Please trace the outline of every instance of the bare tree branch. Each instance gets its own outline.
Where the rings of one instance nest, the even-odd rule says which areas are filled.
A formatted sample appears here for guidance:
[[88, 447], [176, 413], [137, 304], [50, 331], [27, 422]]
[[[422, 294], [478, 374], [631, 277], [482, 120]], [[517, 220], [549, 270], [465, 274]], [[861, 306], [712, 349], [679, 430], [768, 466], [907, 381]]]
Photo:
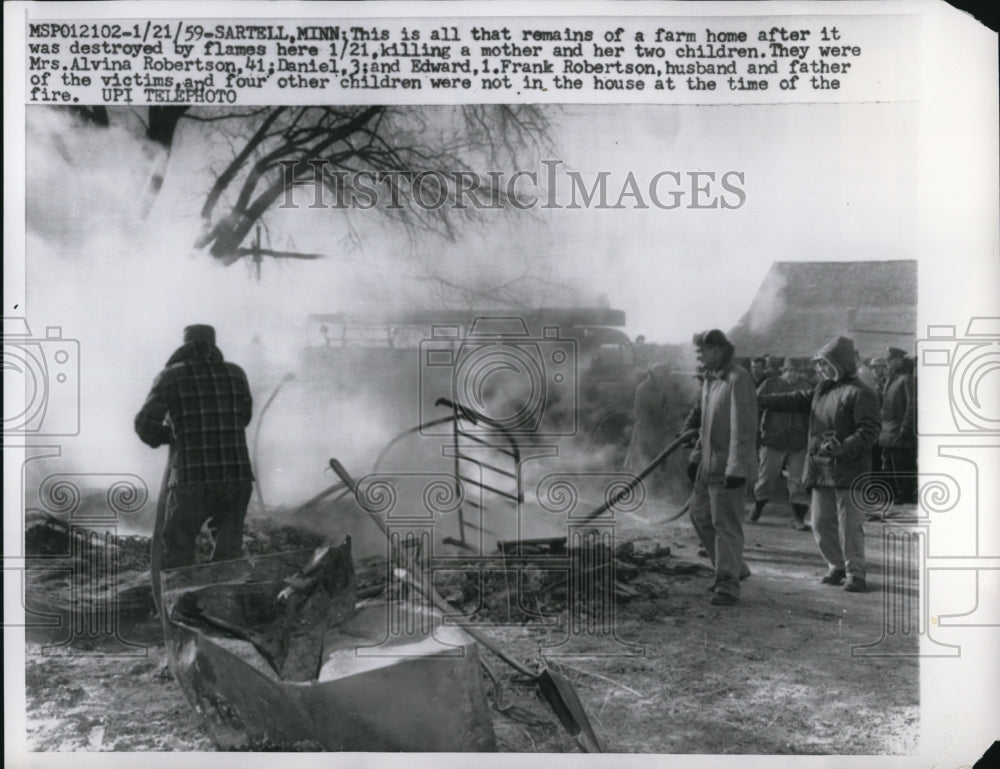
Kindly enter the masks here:
[[[143, 205], [147, 211], [159, 193], [182, 119], [191, 125], [183, 134], [214, 147], [213, 163], [224, 162], [215, 171], [200, 206], [202, 228], [194, 245], [225, 264], [233, 264], [247, 251], [245, 241], [259, 222], [266, 227], [265, 217], [296, 184], [311, 183], [342, 198], [361, 194], [359, 173], [384, 193], [374, 211], [400, 227], [411, 243], [410, 259], [427, 253], [424, 237], [431, 234], [454, 242], [469, 224], [485, 221], [483, 209], [506, 209], [510, 200], [500, 176], [549, 147], [550, 108], [531, 105], [476, 105], [437, 108], [375, 105], [301, 106], [287, 107], [197, 109], [184, 106], [154, 106], [135, 112], [145, 137], [159, 152], [150, 153], [151, 168]], [[519, 274], [489, 275], [471, 283], [447, 274], [431, 258], [415, 279], [434, 288], [440, 302], [493, 302], [519, 307], [541, 291], [556, 292], [563, 289], [543, 281], [537, 261], [525, 262]], [[102, 127], [124, 111], [101, 108], [76, 108], [82, 118]], [[348, 236], [357, 242], [360, 237], [351, 220], [350, 210], [343, 213]], [[477, 205], [467, 205], [472, 194], [478, 198]], [[483, 168], [502, 172], [498, 176], [483, 172]]]

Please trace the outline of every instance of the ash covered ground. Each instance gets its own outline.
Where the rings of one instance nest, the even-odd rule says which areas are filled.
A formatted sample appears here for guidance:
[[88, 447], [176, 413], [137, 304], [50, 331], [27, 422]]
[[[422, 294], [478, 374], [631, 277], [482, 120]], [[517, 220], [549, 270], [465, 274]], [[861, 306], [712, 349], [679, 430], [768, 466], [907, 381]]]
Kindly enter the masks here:
[[[481, 580], [458, 568], [437, 573], [434, 586], [455, 606], [497, 626], [489, 631], [509, 653], [528, 661], [543, 655], [573, 682], [607, 751], [651, 753], [838, 754], [890, 754], [915, 752], [919, 733], [919, 671], [915, 656], [880, 657], [856, 653], [866, 643], [873, 651], [916, 652], [917, 635], [903, 633], [883, 641], [886, 568], [899, 570], [900, 563], [883, 564], [882, 528], [900, 523], [866, 525], [871, 591], [856, 596], [818, 582], [825, 570], [809, 534], [793, 530], [786, 506], [772, 503], [759, 523], [746, 525], [746, 559], [753, 573], [736, 608], [709, 606], [712, 572], [685, 517], [669, 523], [623, 518], [614, 531], [614, 633], [568, 634], [566, 629], [595, 609], [565, 579], [512, 561]], [[213, 750], [212, 743], [171, 675], [148, 584], [148, 538], [134, 534], [110, 540], [118, 570], [113, 584], [90, 581], [85, 570], [73, 573], [73, 558], [94, 562], [86, 552], [71, 553], [64, 524], [36, 514], [26, 530], [26, 547], [32, 563], [26, 582], [26, 605], [38, 623], [58, 623], [54, 626], [26, 629], [26, 707], [30, 750], [171, 751]], [[245, 543], [247, 554], [264, 554], [315, 546], [350, 534], [360, 545], [355, 561], [359, 590], [376, 590], [387, 574], [378, 531], [343, 499], [312, 513], [335, 523], [325, 535], [281, 516], [250, 520]], [[532, 686], [487, 653], [496, 680], [483, 674], [499, 750], [507, 752], [564, 752], [578, 749]], [[81, 601], [105, 602], [109, 593], [118, 595], [115, 633], [74, 633], [71, 607]], [[893, 583], [891, 598], [915, 610], [916, 578], [909, 584]]]

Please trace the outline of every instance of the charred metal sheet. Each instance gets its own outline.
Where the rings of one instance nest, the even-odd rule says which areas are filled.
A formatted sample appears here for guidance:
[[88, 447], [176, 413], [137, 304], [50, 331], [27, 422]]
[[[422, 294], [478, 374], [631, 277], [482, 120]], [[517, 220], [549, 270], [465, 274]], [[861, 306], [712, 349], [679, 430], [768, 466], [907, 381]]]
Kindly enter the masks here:
[[[250, 642], [283, 680], [304, 681], [314, 679], [318, 673], [324, 634], [328, 626], [338, 624], [354, 612], [355, 580], [349, 541], [338, 548], [322, 547], [299, 569], [288, 575], [268, 573], [262, 562], [258, 564], [255, 575], [265, 578], [218, 582], [178, 591], [167, 609], [172, 622], [214, 631]], [[227, 567], [220, 564], [219, 572], [227, 573]]]
[[390, 602], [360, 609], [356, 617], [329, 632], [317, 689], [309, 699], [310, 712], [317, 722], [326, 724], [332, 750], [367, 750], [419, 752], [496, 751], [496, 742], [483, 685], [477, 643], [460, 628], [443, 625], [439, 612], [412, 601]]
[[441, 627], [440, 615], [429, 615], [412, 607], [381, 604], [355, 615], [355, 581], [349, 541], [324, 553], [308, 550], [172, 570], [163, 572], [164, 622], [168, 654], [175, 677], [217, 746], [224, 750], [461, 751], [496, 750], [495, 739], [483, 689], [475, 643], [458, 628]]

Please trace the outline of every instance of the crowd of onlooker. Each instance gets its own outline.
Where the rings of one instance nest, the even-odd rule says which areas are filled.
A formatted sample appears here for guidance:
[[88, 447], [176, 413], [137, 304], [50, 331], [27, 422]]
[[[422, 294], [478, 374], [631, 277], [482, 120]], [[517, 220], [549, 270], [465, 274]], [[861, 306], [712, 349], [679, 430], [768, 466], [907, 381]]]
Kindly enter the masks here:
[[[750, 573], [742, 558], [744, 517], [757, 522], [777, 495], [778, 485], [784, 476], [796, 529], [811, 531], [829, 570], [821, 581], [855, 593], [867, 590], [863, 527], [865, 516], [858, 503], [856, 483], [862, 476], [889, 482], [895, 504], [914, 504], [917, 500], [916, 467], [916, 390], [913, 360], [901, 349], [889, 346], [884, 356], [862, 359], [850, 338], [836, 336], [809, 358], [772, 355], [741, 359], [724, 333], [716, 329], [694, 335], [700, 392], [684, 423], [684, 431], [698, 430], [687, 471], [693, 487], [689, 501], [690, 517], [705, 552], [715, 566], [712, 604], [731, 605], [738, 601], [741, 583]], [[629, 454], [629, 467], [636, 471], [666, 445], [669, 437], [663, 433], [667, 411], [677, 405], [668, 403], [664, 392], [668, 368], [654, 365], [636, 393], [633, 441]]]
[[[893, 493], [893, 501], [900, 504], [916, 504], [916, 392], [914, 359], [900, 348], [888, 347], [884, 356], [863, 358], [855, 351], [856, 377], [877, 395], [880, 409], [881, 427], [878, 439], [872, 450], [872, 471], [884, 473]], [[755, 521], [760, 518], [767, 501], [772, 498], [774, 485], [781, 475], [787, 475], [789, 495], [799, 528], [803, 528], [803, 490], [799, 482], [808, 427], [802, 415], [760, 409], [758, 444], [760, 460], [757, 483], [753, 490], [755, 506], [750, 518]], [[801, 389], [812, 390], [818, 384], [816, 371], [811, 359], [768, 354], [753, 358], [736, 359], [750, 371], [758, 396]]]

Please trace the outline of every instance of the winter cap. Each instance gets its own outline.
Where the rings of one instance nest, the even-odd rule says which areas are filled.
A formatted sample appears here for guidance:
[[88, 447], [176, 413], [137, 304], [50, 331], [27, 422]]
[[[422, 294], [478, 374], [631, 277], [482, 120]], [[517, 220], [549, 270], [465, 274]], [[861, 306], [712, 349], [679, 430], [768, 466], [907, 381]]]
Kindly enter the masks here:
[[824, 361], [831, 365], [836, 370], [838, 379], [847, 376], [853, 376], [856, 372], [856, 356], [853, 341], [849, 338], [841, 336], [831, 340], [824, 345], [812, 359], [813, 362]]
[[215, 330], [211, 325], [201, 324], [195, 324], [185, 327], [183, 337], [185, 343], [196, 342], [202, 342], [215, 345]]
[[809, 358], [790, 357], [785, 360], [783, 367], [783, 371], [801, 371], [808, 370], [809, 366]]
[[717, 329], [713, 329], [705, 332], [696, 333], [693, 338], [694, 345], [698, 347], [717, 347], [732, 348], [733, 346], [722, 331]]

